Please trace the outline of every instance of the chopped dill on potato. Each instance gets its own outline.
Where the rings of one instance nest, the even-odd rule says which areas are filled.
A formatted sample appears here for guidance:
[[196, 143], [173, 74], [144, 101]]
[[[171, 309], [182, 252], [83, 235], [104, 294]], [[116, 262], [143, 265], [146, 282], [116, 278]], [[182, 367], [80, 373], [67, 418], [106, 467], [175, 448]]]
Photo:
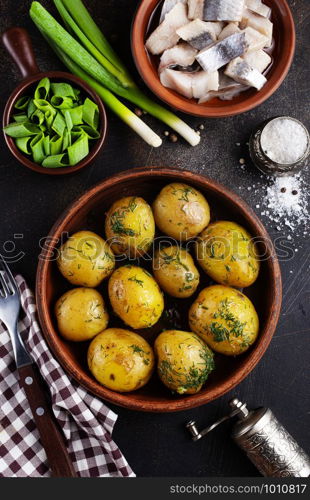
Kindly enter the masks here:
[[228, 328], [217, 322], [212, 322], [210, 326], [210, 330], [213, 335], [215, 342], [221, 342], [230, 339], [230, 335], [241, 336], [243, 333], [246, 322], [242, 323], [229, 311], [229, 302], [227, 298], [221, 302], [220, 307], [217, 312], [213, 314], [213, 318], [216, 319], [220, 318], [226, 321]]
[[111, 216], [111, 221], [110, 223], [112, 231], [116, 234], [121, 234], [129, 236], [135, 236], [135, 232], [130, 228], [125, 227], [124, 225], [124, 221], [125, 215], [124, 211], [116, 210]]
[[192, 194], [196, 196], [197, 196], [197, 194], [193, 189], [188, 186], [183, 187], [185, 188], [174, 188], [172, 192], [173, 195], [177, 195], [180, 192], [181, 197], [177, 199], [181, 200], [179, 201], [184, 201], [189, 202], [188, 194]]
[[136, 276], [137, 275], [130, 277], [129, 276], [128, 281], [129, 281], [137, 283], [139, 286], [143, 287], [143, 282], [144, 284], [143, 280], [139, 280]]
[[178, 248], [176, 253], [173, 255], [169, 255], [165, 253], [165, 249], [162, 250], [160, 254], [160, 256], [164, 261], [167, 265], [172, 264], [170, 263], [175, 263], [179, 265], [185, 269], [186, 271], [190, 271], [189, 270], [188, 266], [181, 261], [180, 254], [180, 249]]

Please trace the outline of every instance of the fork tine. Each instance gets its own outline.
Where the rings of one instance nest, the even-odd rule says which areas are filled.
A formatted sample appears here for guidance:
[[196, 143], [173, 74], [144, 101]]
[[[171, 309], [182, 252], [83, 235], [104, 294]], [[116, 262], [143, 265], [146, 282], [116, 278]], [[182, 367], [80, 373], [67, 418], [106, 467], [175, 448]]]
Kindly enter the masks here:
[[7, 288], [10, 284], [11, 291], [8, 287], [9, 293], [15, 293], [17, 290], [17, 285], [15, 279], [12, 274], [11, 271], [8, 266], [2, 255], [0, 253], [0, 268], [2, 264], [2, 266], [4, 273], [2, 274], [3, 280], [5, 276], [6, 273], [8, 279], [6, 280], [5, 281]]
[[0, 292], [2, 297], [4, 298], [8, 297], [6, 296], [11, 293], [6, 282], [4, 278], [4, 276], [2, 272], [0, 272]]

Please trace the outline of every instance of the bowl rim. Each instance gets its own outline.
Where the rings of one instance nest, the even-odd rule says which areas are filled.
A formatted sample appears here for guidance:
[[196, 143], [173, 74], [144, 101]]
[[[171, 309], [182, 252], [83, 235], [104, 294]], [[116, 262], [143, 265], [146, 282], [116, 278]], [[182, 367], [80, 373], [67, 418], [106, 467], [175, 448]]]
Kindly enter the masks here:
[[[286, 0], [271, 0], [278, 2], [281, 16], [285, 21], [287, 26], [287, 30], [282, 51], [283, 55], [279, 60], [279, 76], [276, 78], [271, 77], [267, 82], [263, 89], [240, 102], [231, 101], [231, 105], [227, 104], [223, 107], [216, 107], [208, 106], [208, 102], [202, 105], [189, 100], [173, 91], [163, 86], [158, 79], [154, 79], [153, 72], [149, 70], [151, 65], [148, 54], [144, 46], [145, 33], [141, 33], [148, 7], [153, 0], [142, 0], [136, 9], [131, 28], [131, 49], [133, 58], [137, 69], [143, 81], [156, 96], [171, 107], [190, 115], [199, 117], [214, 118], [234, 116], [251, 110], [260, 105], [272, 96], [280, 86], [286, 77], [291, 66], [295, 51], [296, 37], [294, 20], [289, 6]], [[148, 16], [146, 25], [148, 25], [150, 16]], [[158, 4], [163, 0], [155, 0]]]
[[[57, 220], [50, 231], [47, 240], [47, 246], [44, 250], [44, 260], [39, 258], [36, 277], [36, 299], [39, 321], [41, 325], [44, 337], [53, 353], [65, 370], [70, 375], [87, 390], [104, 400], [128, 409], [149, 412], [173, 412], [195, 408], [216, 399], [231, 390], [237, 385], [253, 370], [264, 354], [274, 334], [281, 310], [282, 294], [282, 283], [280, 267], [272, 242], [265, 228], [257, 216], [247, 204], [232, 191], [205, 176], [177, 168], [161, 167], [150, 166], [127, 170], [112, 176], [97, 184], [74, 201]], [[249, 355], [233, 377], [223, 381], [211, 391], [203, 392], [188, 396], [183, 396], [179, 399], [173, 399], [169, 402], [165, 401], [138, 401], [129, 397], [127, 393], [118, 393], [101, 386], [87, 374], [75, 368], [72, 363], [65, 358], [57, 341], [58, 334], [54, 329], [51, 319], [51, 313], [46, 300], [46, 287], [49, 259], [57, 245], [54, 243], [72, 217], [85, 203], [90, 201], [106, 188], [123, 180], [136, 180], [142, 177], [150, 175], [155, 178], [168, 178], [187, 183], [193, 182], [202, 187], [204, 186], [211, 190], [221, 197], [236, 205], [241, 213], [254, 229], [257, 236], [263, 237], [268, 244], [268, 257], [267, 264], [269, 268], [274, 292], [273, 299], [264, 328], [260, 333], [259, 338]]]
[[104, 105], [96, 92], [85, 82], [80, 78], [67, 72], [59, 71], [50, 71], [37, 73], [23, 80], [13, 91], [10, 95], [6, 103], [3, 115], [2, 123], [3, 127], [9, 124], [11, 115], [13, 111], [15, 103], [19, 97], [23, 95], [31, 85], [45, 77], [52, 79], [58, 78], [70, 81], [79, 87], [95, 101], [99, 108], [100, 124], [100, 136], [95, 143], [86, 157], [74, 166], [54, 168], [47, 168], [35, 163], [29, 159], [23, 153], [18, 150], [12, 137], [7, 136], [3, 130], [5, 141], [10, 151], [17, 160], [23, 165], [36, 172], [49, 175], [64, 175], [76, 172], [88, 165], [94, 160], [99, 153], [105, 141], [107, 130], [107, 117]]

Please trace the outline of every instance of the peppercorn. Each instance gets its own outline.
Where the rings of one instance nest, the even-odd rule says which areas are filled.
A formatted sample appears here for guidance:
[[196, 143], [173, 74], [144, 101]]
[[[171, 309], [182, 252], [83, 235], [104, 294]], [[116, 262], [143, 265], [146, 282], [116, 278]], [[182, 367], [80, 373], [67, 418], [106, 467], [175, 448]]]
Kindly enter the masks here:
[[178, 138], [176, 134], [171, 133], [169, 136], [169, 140], [174, 143], [178, 141]]

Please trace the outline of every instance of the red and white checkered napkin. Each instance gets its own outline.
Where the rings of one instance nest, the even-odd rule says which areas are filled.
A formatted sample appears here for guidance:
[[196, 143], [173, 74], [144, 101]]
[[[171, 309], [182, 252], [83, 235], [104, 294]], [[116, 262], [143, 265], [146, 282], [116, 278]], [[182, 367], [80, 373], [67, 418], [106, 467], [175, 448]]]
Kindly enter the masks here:
[[[36, 319], [36, 308], [34, 298], [22, 277], [16, 278], [21, 294], [22, 306], [24, 314], [19, 324], [20, 331], [25, 341], [27, 348], [38, 367], [50, 390], [54, 413], [67, 440], [68, 449], [75, 469], [80, 477], [115, 476], [113, 477], [135, 476], [119, 449], [112, 439], [111, 435], [117, 416], [98, 399], [92, 396], [76, 382], [68, 377], [51, 353], [42, 335]], [[9, 334], [0, 323], [0, 477], [49, 477], [50, 473], [45, 452], [40, 442], [39, 437], [24, 391], [20, 388]]]

